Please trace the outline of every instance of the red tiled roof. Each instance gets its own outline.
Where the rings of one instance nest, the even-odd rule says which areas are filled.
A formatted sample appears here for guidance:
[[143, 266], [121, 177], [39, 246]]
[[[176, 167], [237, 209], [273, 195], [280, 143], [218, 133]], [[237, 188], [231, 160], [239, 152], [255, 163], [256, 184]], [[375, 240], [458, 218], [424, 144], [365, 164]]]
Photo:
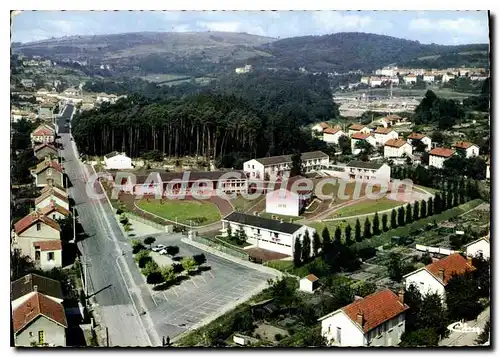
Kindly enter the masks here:
[[40, 316], [44, 316], [49, 319], [67, 328], [67, 321], [63, 305], [40, 293], [36, 293], [22, 304], [12, 311], [13, 324], [13, 329], [16, 334], [19, 332], [30, 323]]
[[68, 197], [68, 195], [65, 188], [55, 183], [51, 183], [43, 187], [40, 193], [41, 194], [43, 194], [49, 191], [53, 190], [63, 196]]
[[35, 152], [39, 151], [40, 150], [45, 147], [47, 147], [51, 149], [56, 152], [57, 152], [57, 149], [52, 145], [45, 143], [35, 146], [34, 151]]
[[456, 151], [451, 149], [445, 148], [435, 148], [430, 151], [429, 155], [431, 155], [443, 157], [451, 157], [455, 152]]
[[54, 132], [49, 129], [44, 127], [45, 128], [41, 128], [34, 131], [32, 135], [35, 136], [53, 136], [54, 134]]
[[61, 165], [56, 161], [58, 160], [44, 160], [38, 164], [34, 170], [34, 173], [38, 174], [39, 173], [50, 167], [54, 168], [58, 172], [62, 172], [62, 170]]
[[50, 218], [43, 215], [38, 212], [32, 212], [14, 224], [14, 229], [16, 234], [20, 234], [33, 225], [38, 222], [44, 223], [55, 229], [60, 231], [61, 229], [58, 223]]
[[385, 144], [385, 146], [389, 146], [398, 148], [403, 146], [404, 145], [408, 143], [404, 140], [400, 139], [389, 139]]
[[354, 133], [352, 136], [353, 139], [365, 140], [367, 138], [371, 136], [371, 133], [366, 133], [356, 132], [358, 133]]
[[52, 202], [48, 205], [44, 207], [39, 210], [42, 215], [46, 216], [54, 211], [58, 212], [67, 217], [70, 215], [70, 211], [59, 205], [54, 201], [50, 201]]
[[323, 132], [323, 133], [328, 134], [335, 134], [339, 132], [341, 130], [338, 128], [326, 128]]
[[389, 289], [385, 289], [369, 295], [362, 299], [357, 300], [341, 309], [348, 315], [351, 320], [359, 326], [357, 316], [359, 314], [363, 314], [363, 326], [360, 326], [365, 333], [385, 322], [397, 316], [409, 308], [408, 305], [401, 303], [398, 296]]
[[33, 246], [38, 247], [39, 247], [41, 251], [51, 251], [62, 250], [62, 244], [60, 240], [54, 239], [52, 240], [37, 241], [33, 243]]
[[318, 280], [320, 279], [313, 274], [310, 274], [305, 277], [305, 278], [310, 281], [313, 282], [317, 281]]
[[[453, 274], [461, 275], [467, 271], [474, 271], [475, 269], [463, 256], [458, 253], [456, 253], [425, 266], [425, 269], [432, 274], [446, 285], [447, 285]], [[440, 269], [444, 269], [444, 281], [441, 280], [440, 275]]]
[[377, 127], [375, 131], [376, 134], [387, 134], [395, 130], [391, 128]]
[[459, 141], [458, 143], [457, 141], [453, 147], [463, 149], [467, 149], [474, 145], [476, 144], [474, 144], [469, 142]]
[[324, 129], [326, 129], [330, 127], [330, 126], [329, 124], [325, 122], [321, 122], [320, 124], [319, 122], [319, 126]]
[[390, 120], [400, 120], [404, 118], [400, 116], [395, 114], [391, 114], [386, 117]]
[[57, 191], [52, 188], [49, 190], [47, 190], [40, 195], [39, 197], [35, 198], [35, 205], [39, 205], [38, 204], [46, 199], [51, 196], [54, 196], [58, 198], [64, 202], [69, 203], [68, 197], [66, 194], [66, 196]]
[[412, 139], [419, 140], [423, 139], [425, 136], [425, 135], [420, 133], [416, 133], [412, 132], [408, 137], [408, 139]]
[[366, 127], [365, 125], [357, 124], [353, 124], [348, 128], [351, 130], [361, 130]]

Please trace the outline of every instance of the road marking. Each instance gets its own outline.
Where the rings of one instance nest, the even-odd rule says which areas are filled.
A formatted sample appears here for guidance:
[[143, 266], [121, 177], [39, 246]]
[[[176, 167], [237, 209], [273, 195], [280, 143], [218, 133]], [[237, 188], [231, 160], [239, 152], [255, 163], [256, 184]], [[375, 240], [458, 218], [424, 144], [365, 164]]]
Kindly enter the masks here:
[[179, 295], [173, 286], [172, 289], [177, 296], [178, 298], [179, 296]]
[[162, 293], [165, 298], [168, 303], [169, 301], [169, 300], [165, 293], [165, 291], [162, 291]]
[[215, 278], [213, 274], [212, 271], [209, 271], [209, 273], [212, 277], [212, 278], [216, 279]]
[[158, 307], [158, 305], [153, 295], [151, 294], [152, 299], [156, 307]]
[[190, 279], [190, 280], [194, 285], [197, 289], [198, 287], [194, 281], [194, 279]]

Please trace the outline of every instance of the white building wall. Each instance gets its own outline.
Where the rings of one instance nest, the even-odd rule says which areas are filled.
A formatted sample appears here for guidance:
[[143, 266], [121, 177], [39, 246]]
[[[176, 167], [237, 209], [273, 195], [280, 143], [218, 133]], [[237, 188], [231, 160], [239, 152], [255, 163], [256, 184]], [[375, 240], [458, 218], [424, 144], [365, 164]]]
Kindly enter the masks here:
[[20, 236], [15, 236], [13, 243], [16, 246], [20, 249], [24, 255], [29, 255], [33, 260], [35, 257], [35, 250], [32, 243], [39, 241], [55, 239], [60, 240], [60, 232], [57, 230], [41, 222], [40, 230], [37, 232], [37, 225], [35, 224], [22, 233]]
[[36, 205], [36, 209], [40, 209], [46, 207], [50, 205], [52, 200], [58, 205], [68, 210], [69, 210], [69, 203], [60, 199], [60, 198], [53, 195], [51, 195]]
[[398, 148], [390, 146], [384, 146], [384, 157], [401, 157], [404, 155], [402, 154], [411, 155], [412, 153], [412, 146], [407, 143], [402, 146]]
[[279, 190], [268, 192], [266, 195], [266, 212], [269, 213], [290, 216], [299, 216], [299, 197], [296, 193], [289, 191], [285, 189], [279, 189]]
[[[56, 250], [54, 251], [41, 251], [40, 254], [40, 266], [42, 270], [50, 270], [56, 267], [62, 267], [62, 250]], [[53, 253], [53, 259], [49, 261], [49, 253]]]
[[430, 155], [429, 155], [429, 166], [431, 166], [439, 168], [443, 168], [444, 164], [444, 160], [445, 162], [446, 158], [440, 156]]
[[339, 140], [341, 136], [345, 135], [345, 133], [341, 131], [336, 132], [338, 133], [332, 134], [324, 133], [323, 136], [323, 141], [337, 145]]
[[466, 157], [468, 158], [472, 157], [480, 155], [479, 154], [479, 148], [476, 146], [474, 145], [466, 149]]
[[392, 131], [386, 134], [380, 134], [374, 133], [375, 140], [377, 145], [383, 146], [388, 140], [393, 139], [398, 139], [398, 133], [394, 131]]
[[263, 165], [258, 161], [254, 159], [251, 160], [247, 161], [246, 161], [243, 166], [243, 170], [245, 173], [249, 173], [249, 178], [252, 179], [264, 179], [264, 165]]
[[404, 280], [405, 287], [408, 289], [410, 285], [414, 285], [421, 292], [422, 296], [430, 293], [437, 292], [444, 300], [445, 289], [443, 285], [433, 276], [427, 270], [423, 269], [419, 271], [406, 277]]
[[[364, 334], [343, 311], [340, 310], [328, 318], [321, 321], [321, 332], [323, 336], [325, 336], [330, 346], [352, 347], [361, 346], [366, 346], [367, 340]], [[337, 338], [338, 328], [340, 328], [340, 343]]]
[[131, 158], [128, 157], [123, 155], [116, 155], [116, 156], [109, 158], [104, 157], [105, 168], [108, 169], [131, 169], [132, 167], [132, 163]]
[[474, 257], [481, 253], [485, 259], [489, 259], [490, 257], [490, 243], [483, 239], [471, 245], [470, 245], [466, 248], [466, 252], [467, 256]]

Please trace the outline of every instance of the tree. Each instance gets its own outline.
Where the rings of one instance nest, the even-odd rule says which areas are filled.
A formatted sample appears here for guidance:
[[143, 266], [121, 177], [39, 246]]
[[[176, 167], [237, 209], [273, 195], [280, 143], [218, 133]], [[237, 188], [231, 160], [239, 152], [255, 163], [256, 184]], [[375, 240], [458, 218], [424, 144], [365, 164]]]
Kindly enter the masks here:
[[177, 246], [167, 246], [166, 250], [167, 254], [173, 257], [179, 253], [179, 247]]
[[455, 190], [454, 192], [453, 190], [452, 206], [454, 207], [458, 206], [459, 202], [459, 197], [458, 197], [459, 195], [457, 190]]
[[371, 225], [370, 221], [368, 217], [367, 216], [364, 223], [364, 227], [363, 236], [365, 238], [370, 238], [372, 236]]
[[142, 250], [138, 252], [135, 256], [136, 263], [137, 262], [139, 262], [142, 258], [147, 257], [149, 257], [149, 251], [145, 250]]
[[311, 243], [308, 231], [306, 230], [305, 234], [303, 235], [302, 242], [301, 259], [303, 263], [305, 263], [309, 261], [311, 252]]
[[488, 342], [490, 341], [490, 320], [486, 321], [485, 325], [482, 331], [478, 337], [475, 341], [476, 344], [479, 345], [483, 345]]
[[441, 195], [438, 193], [436, 193], [434, 199], [434, 214], [439, 214], [442, 212], [442, 208]]
[[398, 208], [398, 226], [404, 226], [406, 224], [405, 217], [405, 211], [403, 206], [402, 206]]
[[362, 241], [361, 228], [360, 222], [358, 218], [356, 221], [355, 228], [355, 238], [356, 242], [360, 242]]
[[175, 280], [176, 276], [176, 274], [173, 266], [164, 266], [164, 267], [160, 269], [160, 273], [161, 273], [163, 278], [166, 283], [170, 283]]
[[410, 332], [418, 329], [418, 316], [419, 316], [422, 303], [422, 296], [418, 288], [413, 284], [412, 284], [404, 290], [404, 301], [409, 307], [405, 315], [405, 331]]
[[372, 224], [373, 224], [373, 235], [379, 235], [381, 233], [380, 230], [380, 225], [378, 213], [377, 211], [374, 216]]
[[294, 246], [293, 257], [294, 266], [297, 267], [301, 266], [302, 258], [302, 245], [300, 239], [297, 237], [295, 240]]
[[427, 202], [425, 200], [421, 200], [420, 205], [420, 218], [426, 218], [427, 216]]
[[397, 213], [395, 209], [392, 209], [391, 214], [391, 228], [393, 229], [397, 228]]
[[412, 208], [411, 204], [407, 204], [406, 209], [406, 216], [405, 223], [408, 224], [412, 222], [413, 221]]
[[149, 246], [151, 250], [152, 243], [153, 244], [156, 240], [155, 238], [150, 236], [150, 237], [145, 238], [144, 240], [144, 244], [150, 245]]
[[448, 205], [448, 199], [449, 191], [448, 193], [445, 189], [441, 194], [441, 211], [445, 211], [450, 208]]
[[21, 249], [15, 248], [11, 251], [10, 260], [10, 264], [12, 275], [10, 279], [15, 280], [23, 276], [30, 271], [35, 270], [35, 265], [31, 258], [27, 255], [23, 255]]
[[390, 253], [389, 257], [389, 261], [387, 267], [390, 279], [397, 282], [400, 282], [402, 278], [403, 274], [403, 270], [401, 262], [401, 255], [396, 253]]
[[[389, 230], [388, 223], [388, 217], [386, 213], [385, 212], [382, 216], [382, 228], [383, 232], [385, 232]], [[395, 212], [394, 209], [393, 211]]]
[[446, 314], [446, 310], [443, 305], [442, 299], [440, 294], [435, 293], [427, 293], [422, 299], [421, 308], [418, 315], [418, 328], [434, 328], [438, 336], [445, 333], [448, 320]]
[[403, 347], [438, 347], [439, 337], [434, 328], [425, 328], [425, 329], [421, 329], [409, 332], [405, 332], [402, 336], [400, 346]]
[[313, 240], [312, 244], [313, 248], [313, 254], [315, 257], [318, 256], [319, 250], [321, 247], [321, 242], [319, 234], [315, 231], [313, 235]]
[[196, 264], [199, 266], [205, 263], [206, 262], [206, 258], [205, 254], [201, 253], [202, 254], [193, 255], [193, 258]]
[[428, 216], [432, 216], [434, 213], [434, 206], [433, 197], [430, 197], [427, 202], [427, 212]]
[[150, 284], [157, 285], [162, 283], [165, 281], [160, 271], [154, 271], [147, 275], [147, 283]]
[[335, 230], [334, 237], [334, 243], [337, 244], [341, 244], [341, 240], [342, 234], [341, 229], [338, 225]]
[[292, 154], [291, 158], [292, 164], [291, 162], [290, 177], [292, 177], [297, 176], [302, 174], [302, 169], [303, 171], [301, 156], [300, 152], [297, 151]]
[[237, 231], [235, 236], [232, 238], [235, 238], [237, 244], [240, 245], [247, 241], [247, 236], [245, 231], [242, 226], [240, 226]]
[[232, 228], [230, 223], [228, 223], [226, 230], [228, 239], [231, 240], [232, 240], [233, 236], [232, 235]]
[[197, 266], [195, 260], [192, 258], [194, 257], [184, 257], [181, 261], [182, 267], [185, 268], [183, 269], [189, 273], [197, 269]]
[[[150, 257], [147, 258], [149, 258], [149, 262], [148, 260], [145, 265], [141, 270], [142, 274], [147, 277], [150, 273], [158, 271], [159, 268], [156, 262]], [[139, 264], [140, 266], [140, 261]]]
[[338, 143], [343, 155], [347, 155], [351, 154], [351, 141], [348, 136], [344, 135], [339, 138]]
[[463, 274], [452, 276], [445, 288], [446, 294], [446, 301], [449, 317], [454, 321], [463, 319], [468, 320], [474, 319], [481, 312], [481, 306], [478, 301], [478, 285], [470, 271]]
[[419, 201], [415, 201], [414, 203], [413, 210], [413, 220], [414, 222], [418, 221], [420, 213], [420, 210]]
[[329, 247], [331, 242], [330, 233], [327, 227], [325, 226], [323, 229], [322, 234], [322, 238], [323, 252], [325, 252]]
[[345, 228], [345, 240], [346, 246], [351, 246], [354, 242], [352, 238], [352, 229], [349, 223]]

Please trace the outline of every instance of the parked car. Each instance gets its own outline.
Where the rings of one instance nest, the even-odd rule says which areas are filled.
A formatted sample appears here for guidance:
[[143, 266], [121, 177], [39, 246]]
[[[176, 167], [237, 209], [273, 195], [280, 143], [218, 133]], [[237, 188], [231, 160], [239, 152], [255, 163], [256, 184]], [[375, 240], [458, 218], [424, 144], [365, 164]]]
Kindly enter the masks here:
[[161, 252], [159, 251], [165, 250], [166, 246], [165, 248], [165, 245], [159, 244], [157, 245], [151, 249], [153, 250], [151, 251], [157, 252]]

